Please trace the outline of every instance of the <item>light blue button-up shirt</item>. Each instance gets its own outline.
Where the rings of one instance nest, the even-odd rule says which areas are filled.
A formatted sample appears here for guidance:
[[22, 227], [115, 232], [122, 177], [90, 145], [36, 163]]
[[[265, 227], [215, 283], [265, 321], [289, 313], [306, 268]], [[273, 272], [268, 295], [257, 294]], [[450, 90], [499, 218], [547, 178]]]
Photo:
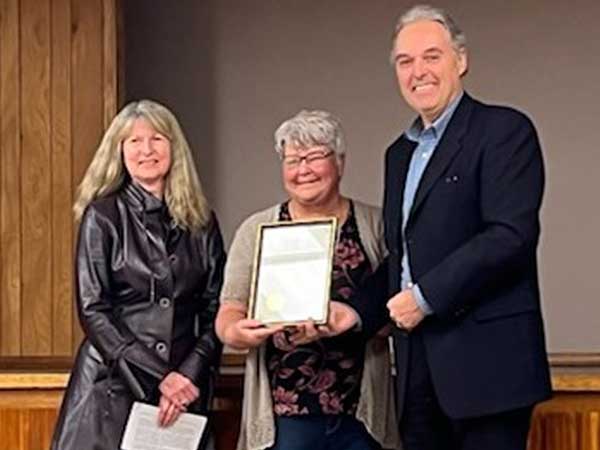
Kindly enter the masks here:
[[416, 302], [426, 315], [430, 315], [433, 311], [419, 288], [418, 284], [413, 284], [409, 261], [408, 249], [404, 235], [406, 226], [419, 184], [426, 168], [447, 126], [463, 95], [462, 91], [447, 107], [443, 113], [434, 121], [430, 127], [423, 129], [422, 119], [418, 118], [406, 132], [405, 137], [417, 144], [411, 159], [405, 185], [402, 208], [403, 213], [402, 234], [403, 257], [401, 262], [402, 272], [402, 289], [412, 289]]

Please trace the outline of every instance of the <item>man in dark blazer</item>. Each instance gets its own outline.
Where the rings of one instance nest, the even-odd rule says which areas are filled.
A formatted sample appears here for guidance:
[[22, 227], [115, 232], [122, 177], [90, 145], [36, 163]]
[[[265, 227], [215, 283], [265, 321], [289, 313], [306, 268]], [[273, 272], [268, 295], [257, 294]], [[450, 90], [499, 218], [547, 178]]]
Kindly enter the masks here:
[[396, 325], [393, 334], [397, 374], [397, 405], [404, 450], [525, 450], [531, 414], [534, 404], [549, 397], [551, 390], [539, 296], [536, 255], [539, 233], [539, 214], [544, 182], [542, 156], [535, 129], [527, 117], [514, 109], [483, 104], [463, 92], [462, 79], [468, 68], [464, 34], [444, 11], [427, 6], [416, 6], [400, 17], [394, 36], [392, 59], [403, 98], [420, 116], [387, 150], [385, 165], [384, 217], [386, 242], [390, 253], [386, 264], [372, 277], [353, 305], [360, 318], [340, 305], [335, 305], [328, 331], [337, 333], [359, 321], [365, 334], [373, 334], [391, 319]]

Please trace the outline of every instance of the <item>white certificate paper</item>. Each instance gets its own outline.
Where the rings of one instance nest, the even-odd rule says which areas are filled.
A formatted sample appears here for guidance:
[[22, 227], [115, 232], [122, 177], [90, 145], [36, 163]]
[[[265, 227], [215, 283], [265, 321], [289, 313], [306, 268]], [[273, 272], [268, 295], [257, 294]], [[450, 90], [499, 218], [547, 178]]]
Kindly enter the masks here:
[[318, 324], [326, 323], [330, 293], [331, 274], [337, 222], [334, 218], [300, 222], [281, 222], [261, 225], [257, 237], [253, 278], [250, 301], [249, 317], [260, 321], [265, 324], [282, 323], [292, 324], [300, 321], [313, 320]]
[[138, 402], [133, 403], [121, 442], [121, 450], [197, 450], [199, 444], [207, 423], [207, 417], [189, 413], [182, 413], [174, 424], [168, 427], [158, 427], [158, 407]]

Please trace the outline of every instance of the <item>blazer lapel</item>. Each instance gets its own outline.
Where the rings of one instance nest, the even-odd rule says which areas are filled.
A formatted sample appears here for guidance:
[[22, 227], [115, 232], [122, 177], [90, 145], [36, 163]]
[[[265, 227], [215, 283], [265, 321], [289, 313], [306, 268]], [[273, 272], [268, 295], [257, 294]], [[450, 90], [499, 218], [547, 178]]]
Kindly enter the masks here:
[[448, 125], [427, 167], [419, 184], [411, 210], [410, 217], [413, 217], [420, 207], [435, 183], [444, 173], [447, 167], [462, 148], [462, 138], [467, 128], [474, 101], [465, 93], [462, 99]]

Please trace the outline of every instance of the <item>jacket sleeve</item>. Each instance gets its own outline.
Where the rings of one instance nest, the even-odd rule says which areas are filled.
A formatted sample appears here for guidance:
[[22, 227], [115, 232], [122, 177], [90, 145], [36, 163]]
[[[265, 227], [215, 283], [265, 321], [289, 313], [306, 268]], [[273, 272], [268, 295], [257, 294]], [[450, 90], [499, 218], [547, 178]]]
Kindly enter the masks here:
[[[355, 201], [355, 207], [357, 223], [363, 244], [367, 253], [373, 253], [374, 258], [371, 262], [375, 270], [358, 288], [349, 300], [350, 304], [360, 316], [360, 329], [365, 337], [370, 338], [383, 326], [389, 322], [388, 310], [385, 306], [389, 297], [388, 282], [389, 258], [384, 233], [384, 228], [381, 209], [370, 206], [365, 206]], [[360, 219], [363, 215], [367, 218], [366, 222]]]
[[94, 347], [99, 351], [111, 371], [116, 367], [126, 381], [135, 397], [141, 400], [148, 399], [168, 371], [167, 364], [150, 349], [140, 342], [119, 318], [118, 308], [114, 305], [111, 296], [111, 254], [117, 238], [116, 229], [109, 219], [90, 206], [85, 213], [80, 226], [76, 258], [76, 298], [79, 317], [84, 332]]
[[368, 277], [350, 299], [350, 306], [354, 308], [360, 318], [360, 329], [365, 338], [369, 339], [390, 321], [386, 303], [389, 298], [388, 283], [389, 256], [382, 261], [373, 274]]
[[419, 278], [418, 283], [426, 299], [438, 316], [451, 316], [453, 312], [468, 308], [474, 299], [481, 297], [480, 293], [514, 273], [524, 272], [534, 257], [539, 236], [539, 211], [543, 194], [544, 176], [540, 145], [533, 125], [526, 117], [514, 111], [498, 119], [494, 125], [498, 129], [504, 129], [504, 133], [495, 133], [484, 149], [480, 177], [479, 202], [483, 226], [480, 231], [451, 253], [437, 265]]
[[219, 303], [219, 296], [223, 280], [223, 272], [226, 258], [221, 234], [217, 220], [213, 214], [205, 232], [202, 238], [204, 251], [204, 263], [207, 273], [206, 284], [200, 297], [202, 302], [202, 308], [199, 312], [198, 320], [199, 330], [197, 342], [192, 351], [179, 366], [178, 371], [190, 379], [198, 386], [207, 381], [212, 371], [216, 370], [219, 364], [222, 346], [215, 332], [214, 322]]

